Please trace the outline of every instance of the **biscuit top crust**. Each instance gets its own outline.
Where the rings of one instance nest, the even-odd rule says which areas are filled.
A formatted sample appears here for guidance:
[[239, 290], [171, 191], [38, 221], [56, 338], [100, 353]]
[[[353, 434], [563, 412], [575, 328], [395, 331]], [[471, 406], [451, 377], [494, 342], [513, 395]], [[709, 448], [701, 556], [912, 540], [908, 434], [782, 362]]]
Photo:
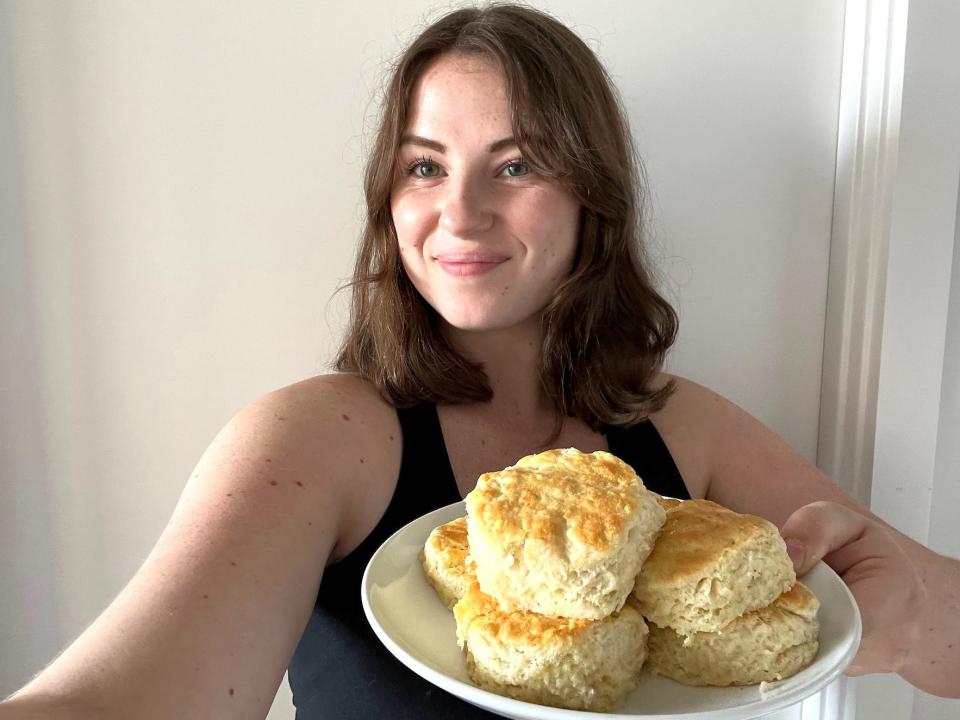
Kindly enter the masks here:
[[814, 593], [798, 580], [790, 590], [780, 595], [774, 603], [774, 606], [782, 610], [809, 620], [816, 617], [820, 604]]
[[663, 510], [668, 511], [677, 506], [681, 504], [682, 501], [672, 498], [663, 497], [658, 494], [654, 493], [656, 500]]
[[469, 551], [466, 518], [465, 516], [439, 526], [432, 531], [428, 537], [427, 542], [433, 552], [440, 559], [443, 566], [452, 570], [461, 569], [465, 572], [473, 572], [472, 563], [468, 563], [467, 558]]
[[704, 575], [706, 570], [726, 551], [762, 535], [779, 535], [777, 528], [767, 520], [751, 515], [737, 513], [710, 501], [693, 499], [682, 501], [667, 509], [666, 521], [655, 545], [643, 568], [643, 572], [650, 581], [673, 583]]
[[638, 509], [644, 486], [631, 467], [610, 453], [599, 451], [587, 454], [572, 448], [550, 450], [520, 459], [516, 465], [480, 476], [476, 487], [467, 497], [468, 513], [483, 524], [487, 532], [505, 542], [516, 540], [533, 540], [558, 549], [565, 548], [570, 541], [592, 551], [603, 553], [615, 548], [621, 541], [625, 523]]
[[462, 645], [469, 628], [476, 629], [489, 640], [494, 640], [508, 647], [521, 646], [545, 646], [563, 643], [580, 635], [595, 621], [552, 617], [524, 611], [504, 612], [494, 598], [482, 592], [478, 583], [474, 582], [453, 609], [456, 618], [458, 639]]

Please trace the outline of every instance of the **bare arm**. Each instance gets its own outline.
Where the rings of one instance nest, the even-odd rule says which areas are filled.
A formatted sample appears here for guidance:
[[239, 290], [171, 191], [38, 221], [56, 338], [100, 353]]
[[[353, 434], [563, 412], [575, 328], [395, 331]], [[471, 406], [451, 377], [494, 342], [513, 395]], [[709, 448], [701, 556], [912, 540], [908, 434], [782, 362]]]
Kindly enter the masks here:
[[[371, 439], [396, 435], [395, 417], [377, 397], [352, 378], [317, 378], [265, 396], [239, 413], [221, 432], [204, 455], [188, 483], [168, 525], [138, 573], [97, 620], [44, 671], [0, 708], [0, 720], [20, 718], [16, 707], [44, 709], [44, 718], [264, 718], [314, 604], [323, 568], [346, 536], [344, 519], [376, 522], [377, 510], [356, 506], [379, 502], [385, 493], [369, 484], [388, 486], [399, 464], [399, 445]], [[356, 458], [366, 457], [363, 475]]]
[[801, 575], [822, 557], [851, 585], [864, 613], [865, 635], [855, 672], [898, 671], [906, 680], [933, 694], [960, 697], [960, 623], [956, 620], [960, 606], [960, 562], [938, 554], [900, 533], [840, 490], [838, 486], [762, 424], [734, 404], [691, 381], [679, 379], [678, 391], [660, 421], [677, 439], [676, 455], [696, 454], [704, 468], [699, 487], [703, 495], [733, 509], [765, 517], [781, 526]]

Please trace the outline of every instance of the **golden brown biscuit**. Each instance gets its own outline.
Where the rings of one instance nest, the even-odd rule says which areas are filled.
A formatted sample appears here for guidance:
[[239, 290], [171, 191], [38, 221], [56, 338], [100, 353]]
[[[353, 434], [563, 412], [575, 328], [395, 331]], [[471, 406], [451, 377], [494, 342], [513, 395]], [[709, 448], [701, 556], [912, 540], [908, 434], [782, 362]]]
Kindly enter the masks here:
[[673, 508], [679, 505], [682, 501], [677, 499], [664, 497], [656, 494], [656, 499], [658, 503], [666, 512]]
[[451, 608], [464, 594], [471, 583], [476, 581], [475, 565], [469, 557], [469, 550], [465, 516], [436, 527], [429, 535], [421, 554], [421, 561], [428, 580], [447, 607]]
[[648, 645], [649, 653], [646, 668], [655, 673], [689, 685], [711, 685], [718, 686], [754, 684], [764, 681], [770, 682], [791, 676], [810, 663], [817, 654], [819, 626], [816, 618], [819, 602], [809, 589], [798, 581], [791, 590], [781, 596], [770, 605], [737, 618], [718, 632], [698, 632], [689, 637], [682, 636], [672, 630], [651, 624]]
[[499, 694], [530, 702], [573, 709], [605, 711], [614, 709], [637, 684], [646, 653], [647, 628], [643, 618], [631, 603], [609, 617], [595, 621], [549, 617], [529, 612], [504, 612], [493, 598], [481, 592], [478, 584], [474, 584], [454, 607], [459, 642], [467, 651], [467, 668], [471, 679], [481, 687]]
[[655, 546], [637, 578], [635, 592], [642, 612], [649, 621], [687, 635], [697, 632], [716, 632], [742, 614], [767, 606], [795, 584], [795, 574], [784, 543], [776, 527], [764, 519], [750, 515], [739, 514], [707, 500], [686, 500], [668, 510], [666, 520]]
[[480, 476], [476, 488], [466, 497], [469, 541], [481, 589], [499, 601], [504, 609], [527, 610], [549, 616], [600, 619], [621, 608], [665, 518], [665, 512], [629, 466], [608, 452], [583, 453], [575, 449], [557, 449], [522, 458], [515, 466]]

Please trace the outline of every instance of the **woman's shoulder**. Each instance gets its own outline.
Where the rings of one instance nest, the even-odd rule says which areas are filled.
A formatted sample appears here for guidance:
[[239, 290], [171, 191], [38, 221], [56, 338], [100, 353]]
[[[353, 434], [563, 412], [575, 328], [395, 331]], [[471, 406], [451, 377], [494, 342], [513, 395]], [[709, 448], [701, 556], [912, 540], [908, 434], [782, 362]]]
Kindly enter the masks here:
[[717, 452], [744, 439], [756, 442], [760, 433], [771, 431], [737, 404], [719, 393], [688, 378], [660, 372], [651, 385], [656, 388], [673, 381], [674, 389], [661, 409], [650, 416], [658, 429], [662, 427], [675, 434], [682, 435], [689, 441], [695, 443], [702, 452], [710, 450]]
[[660, 428], [660, 424], [685, 428], [691, 432], [705, 433], [712, 436], [724, 431], [732, 431], [749, 417], [745, 411], [729, 399], [705, 386], [685, 377], [660, 371], [650, 385], [654, 388], [659, 388], [669, 383], [673, 383], [673, 391], [668, 397], [664, 406], [650, 417]]
[[[363, 437], [377, 436], [382, 431], [391, 432], [398, 425], [396, 411], [371, 382], [357, 375], [345, 373], [331, 373], [313, 376], [269, 392], [254, 400], [248, 407], [257, 413], [271, 415], [278, 415], [295, 427], [302, 424], [341, 427]], [[364, 432], [357, 432], [361, 427]]]
[[347, 463], [365, 464], [368, 472], [384, 464], [392, 466], [397, 458], [396, 448], [402, 445], [397, 411], [368, 380], [354, 374], [332, 373], [314, 376], [264, 394], [248, 405], [241, 414], [247, 413], [255, 424], [268, 425], [272, 431], [286, 435], [292, 446], [322, 452], [328, 465]]
[[682, 376], [661, 372], [653, 379], [652, 386], [657, 389], [672, 381], [674, 389], [661, 409], [653, 413], [650, 419], [663, 438], [693, 497], [705, 497], [711, 494], [713, 483], [719, 478], [724, 478], [748, 456], [761, 449], [776, 445], [777, 451], [783, 451], [784, 444], [770, 430], [731, 400], [701, 384]]
[[249, 444], [282, 447], [286, 466], [313, 476], [325, 483], [327, 502], [335, 502], [339, 509], [338, 543], [331, 557], [340, 557], [372, 528], [390, 501], [401, 464], [402, 436], [396, 410], [369, 381], [352, 374], [326, 374], [314, 376], [264, 394], [247, 405], [232, 421], [250, 440]]
[[731, 400], [689, 379], [663, 374], [657, 382], [676, 381], [676, 389], [661, 410], [651, 416], [651, 420], [663, 436], [693, 495], [708, 498], [739, 511], [753, 513], [780, 523], [795, 509], [806, 503], [821, 499], [850, 502], [828, 478], [777, 434]]

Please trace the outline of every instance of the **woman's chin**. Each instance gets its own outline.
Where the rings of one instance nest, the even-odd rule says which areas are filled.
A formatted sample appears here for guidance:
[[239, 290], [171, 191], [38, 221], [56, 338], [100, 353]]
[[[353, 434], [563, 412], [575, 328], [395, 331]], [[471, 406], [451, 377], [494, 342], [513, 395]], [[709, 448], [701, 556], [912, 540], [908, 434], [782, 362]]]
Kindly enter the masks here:
[[500, 332], [528, 326], [533, 329], [539, 328], [539, 321], [533, 318], [524, 319], [513, 316], [506, 316], [502, 313], [483, 315], [471, 314], [467, 316], [452, 313], [448, 314], [441, 314], [448, 329], [453, 332], [474, 334]]
[[449, 330], [456, 332], [473, 333], [478, 333], [496, 330], [503, 329], [502, 325], [483, 318], [468, 318], [446, 317], [445, 322]]

